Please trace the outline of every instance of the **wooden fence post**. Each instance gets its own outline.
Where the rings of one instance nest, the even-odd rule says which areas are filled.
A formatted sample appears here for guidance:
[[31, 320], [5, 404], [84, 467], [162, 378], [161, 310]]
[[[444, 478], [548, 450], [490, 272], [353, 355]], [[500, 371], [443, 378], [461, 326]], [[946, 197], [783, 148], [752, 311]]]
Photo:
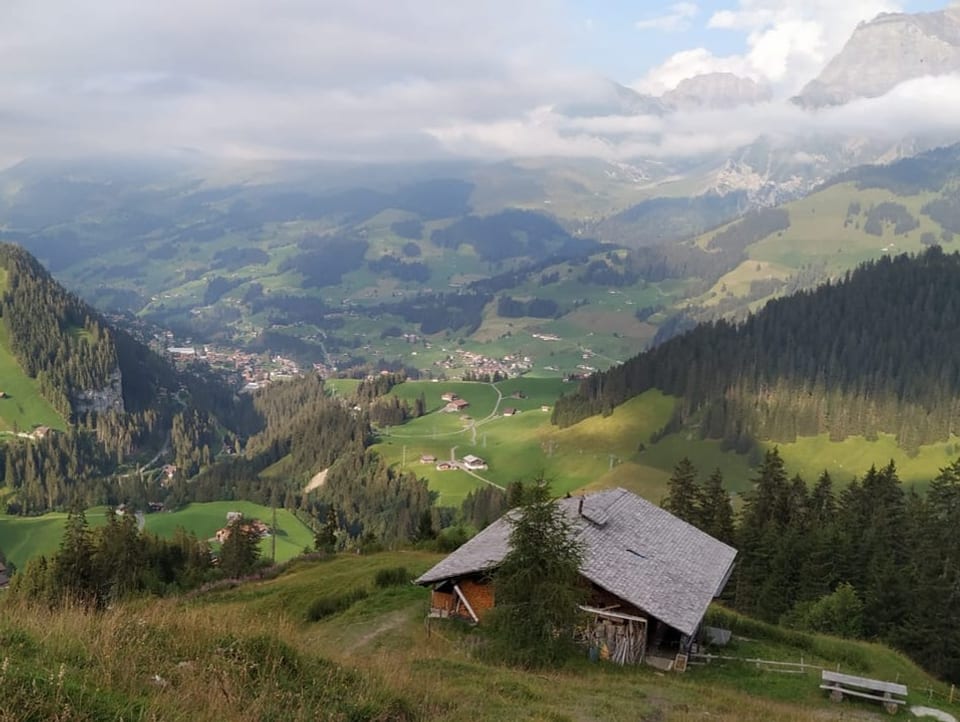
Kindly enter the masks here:
[[954, 701], [955, 690], [955, 686], [956, 685], [952, 684], [951, 685], [949, 696], [949, 702], [952, 704]]

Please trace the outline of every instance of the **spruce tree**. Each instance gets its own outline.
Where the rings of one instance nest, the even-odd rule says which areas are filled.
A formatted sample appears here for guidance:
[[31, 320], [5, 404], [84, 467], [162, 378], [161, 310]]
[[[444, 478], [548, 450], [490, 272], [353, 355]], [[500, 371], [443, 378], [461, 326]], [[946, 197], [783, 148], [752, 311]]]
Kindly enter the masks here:
[[96, 582], [98, 604], [103, 605], [112, 600], [120, 599], [138, 590], [141, 585], [141, 576], [145, 567], [145, 551], [138, 531], [135, 516], [130, 512], [119, 517], [112, 509], [107, 512], [107, 524], [94, 533], [94, 570]]
[[[753, 482], [755, 487], [746, 495], [737, 537], [740, 554], [735, 587], [736, 606], [742, 610], [769, 619], [774, 619], [784, 610], [764, 609], [763, 598], [770, 598], [769, 587], [780, 583], [778, 579], [770, 579], [786, 522], [784, 512], [788, 486], [783, 461], [777, 448], [766, 452], [757, 475]], [[786, 566], [780, 558], [777, 565], [779, 571]], [[769, 591], [763, 592], [764, 586]]]
[[664, 509], [681, 519], [691, 524], [698, 525], [700, 521], [700, 492], [697, 481], [697, 470], [688, 458], [684, 457], [677, 463], [668, 481], [668, 494], [662, 505]]
[[259, 536], [253, 526], [241, 519], [235, 519], [228, 525], [229, 535], [222, 545], [220, 553], [220, 566], [226, 576], [230, 578], [237, 578], [252, 571], [260, 557]]
[[707, 479], [702, 489], [699, 504], [700, 510], [698, 526], [704, 531], [720, 541], [733, 545], [735, 536], [734, 515], [729, 494], [725, 489], [721, 470], [716, 468]]
[[941, 470], [930, 486], [925, 499], [914, 498], [912, 506], [917, 518], [911, 548], [915, 576], [913, 587], [913, 601], [906, 620], [895, 635], [895, 642], [931, 673], [952, 680], [960, 680], [960, 539], [955, 531], [960, 527], [960, 460]]
[[87, 520], [82, 507], [77, 507], [69, 512], [58, 554], [54, 558], [51, 578], [52, 582], [52, 592], [55, 597], [72, 599], [82, 603], [91, 603], [95, 596], [95, 571], [93, 561], [93, 546]]
[[548, 484], [540, 480], [528, 487], [524, 502], [511, 516], [510, 548], [493, 577], [497, 605], [489, 612], [485, 625], [490, 637], [490, 651], [497, 660], [524, 667], [540, 667], [559, 663], [569, 652], [573, 643], [573, 635], [580, 613], [578, 607], [587, 597], [579, 572], [584, 550], [575, 535], [575, 530], [560, 506], [551, 499]]
[[316, 531], [314, 539], [314, 546], [317, 551], [332, 553], [336, 550], [337, 540], [336, 534], [339, 528], [339, 522], [336, 509], [333, 505], [329, 505], [327, 511], [327, 515], [326, 522]]

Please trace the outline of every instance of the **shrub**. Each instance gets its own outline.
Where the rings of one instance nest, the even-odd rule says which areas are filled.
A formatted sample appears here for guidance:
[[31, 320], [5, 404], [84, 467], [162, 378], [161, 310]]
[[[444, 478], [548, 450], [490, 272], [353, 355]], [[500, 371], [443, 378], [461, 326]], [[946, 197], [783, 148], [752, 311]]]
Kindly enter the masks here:
[[368, 596], [367, 590], [361, 588], [355, 588], [336, 595], [318, 598], [312, 602], [307, 611], [306, 616], [307, 621], [314, 622], [346, 610], [354, 604]]
[[781, 620], [786, 626], [850, 638], [860, 637], [863, 633], [863, 604], [852, 585], [842, 582], [833, 593], [826, 595], [815, 601], [799, 603]]
[[377, 587], [383, 588], [402, 585], [408, 582], [410, 576], [405, 566], [379, 570], [375, 577], [375, 583]]

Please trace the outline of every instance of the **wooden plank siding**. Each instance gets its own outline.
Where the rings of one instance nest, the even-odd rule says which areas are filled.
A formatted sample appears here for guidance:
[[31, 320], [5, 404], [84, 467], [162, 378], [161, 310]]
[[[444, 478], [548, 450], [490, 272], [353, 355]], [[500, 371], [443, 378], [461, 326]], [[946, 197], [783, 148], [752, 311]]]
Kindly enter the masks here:
[[[456, 582], [464, 598], [480, 621], [494, 606], [495, 596], [493, 584], [489, 580], [465, 578]], [[473, 622], [473, 618], [466, 606], [460, 598], [452, 585], [444, 584], [441, 588], [432, 590], [430, 604], [432, 616], [445, 617], [458, 617]]]
[[432, 610], [435, 610], [446, 613], [441, 616], [451, 616], [456, 608], [457, 599], [455, 594], [436, 590], [432, 590], [430, 605]]
[[460, 588], [467, 600], [479, 619], [482, 621], [488, 611], [493, 608], [495, 600], [494, 586], [491, 582], [471, 579], [463, 579], [459, 583]]

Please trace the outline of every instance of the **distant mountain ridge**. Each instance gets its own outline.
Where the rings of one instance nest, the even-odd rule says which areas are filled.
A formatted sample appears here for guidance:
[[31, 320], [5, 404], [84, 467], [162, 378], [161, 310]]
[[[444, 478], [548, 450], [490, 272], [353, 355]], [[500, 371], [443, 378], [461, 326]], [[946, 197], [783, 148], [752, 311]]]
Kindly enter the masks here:
[[749, 105], [770, 100], [772, 96], [772, 89], [749, 78], [745, 78], [728, 72], [713, 72], [694, 76], [683, 80], [673, 89], [668, 91], [661, 96], [661, 100], [667, 107], [676, 110], [726, 109], [744, 105]]
[[843, 104], [858, 98], [871, 98], [885, 94], [904, 81], [926, 76], [936, 76], [960, 71], [960, 7], [952, 6], [936, 12], [910, 14], [902, 13], [886, 13], [858, 26], [840, 53], [831, 60], [818, 77], [810, 81], [795, 99], [800, 105], [812, 108]]

